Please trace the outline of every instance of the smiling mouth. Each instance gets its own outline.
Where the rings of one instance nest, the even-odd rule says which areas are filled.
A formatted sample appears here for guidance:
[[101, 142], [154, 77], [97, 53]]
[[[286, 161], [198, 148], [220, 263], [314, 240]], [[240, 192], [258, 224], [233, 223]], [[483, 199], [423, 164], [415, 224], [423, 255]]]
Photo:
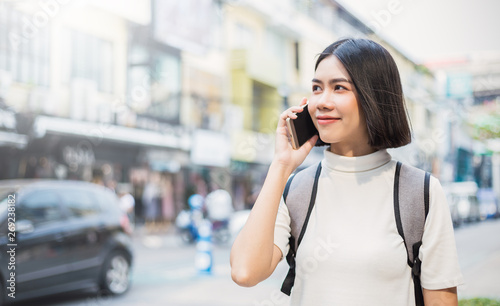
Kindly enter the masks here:
[[341, 120], [340, 118], [324, 117], [318, 117], [317, 120], [318, 124], [321, 125], [331, 124], [337, 122]]

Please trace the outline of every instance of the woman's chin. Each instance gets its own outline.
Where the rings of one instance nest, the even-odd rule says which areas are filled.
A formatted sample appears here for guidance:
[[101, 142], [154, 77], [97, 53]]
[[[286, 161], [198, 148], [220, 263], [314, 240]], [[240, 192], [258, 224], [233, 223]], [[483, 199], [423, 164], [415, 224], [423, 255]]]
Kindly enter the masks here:
[[320, 134], [320, 139], [325, 143], [331, 145], [329, 144], [333, 144], [337, 142], [337, 140], [332, 138], [330, 135], [330, 137], [326, 136], [327, 137], [322, 137]]

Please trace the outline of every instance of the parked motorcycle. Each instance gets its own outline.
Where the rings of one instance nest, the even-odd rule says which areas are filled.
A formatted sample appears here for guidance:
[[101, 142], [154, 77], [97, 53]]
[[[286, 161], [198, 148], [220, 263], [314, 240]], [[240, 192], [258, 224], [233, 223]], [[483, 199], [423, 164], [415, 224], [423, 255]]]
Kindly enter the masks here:
[[196, 194], [191, 196], [188, 200], [190, 209], [181, 211], [178, 215], [175, 222], [178, 233], [181, 239], [185, 243], [195, 243], [199, 238], [199, 228], [203, 222], [210, 222], [211, 226], [211, 238], [214, 243], [223, 244], [229, 242], [232, 236], [229, 227], [230, 219], [233, 213], [232, 199], [229, 193], [221, 188], [208, 194], [205, 199], [200, 195]]
[[204, 219], [203, 212], [203, 208], [204, 198], [200, 195], [196, 194], [191, 196], [188, 200], [190, 210], [184, 210], [179, 213], [175, 221], [176, 226], [179, 236], [184, 243], [193, 243], [197, 241], [199, 237], [199, 233], [198, 230], [200, 226]]

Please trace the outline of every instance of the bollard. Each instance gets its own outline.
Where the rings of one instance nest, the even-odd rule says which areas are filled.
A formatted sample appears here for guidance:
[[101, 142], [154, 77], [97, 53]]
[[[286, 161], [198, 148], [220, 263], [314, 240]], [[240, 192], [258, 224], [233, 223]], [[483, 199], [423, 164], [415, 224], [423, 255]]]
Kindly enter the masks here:
[[199, 235], [196, 247], [197, 250], [195, 258], [195, 264], [196, 268], [200, 274], [211, 274], [212, 272], [213, 261], [211, 236], [212, 228], [211, 222], [207, 220], [203, 220], [203, 221], [199, 227], [198, 232]]

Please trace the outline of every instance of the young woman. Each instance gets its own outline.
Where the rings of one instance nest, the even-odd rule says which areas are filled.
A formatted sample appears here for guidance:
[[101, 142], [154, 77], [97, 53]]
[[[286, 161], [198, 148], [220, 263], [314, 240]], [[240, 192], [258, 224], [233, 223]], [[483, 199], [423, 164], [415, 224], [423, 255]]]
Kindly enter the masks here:
[[[407, 145], [412, 139], [407, 117], [399, 74], [394, 60], [383, 47], [373, 41], [362, 39], [346, 39], [338, 41], [327, 47], [317, 60], [308, 107], [312, 119], [319, 132], [320, 142], [329, 146], [324, 152], [316, 199], [307, 228], [296, 257], [297, 269], [296, 281], [291, 296], [291, 305], [415, 305], [414, 289], [405, 247], [395, 222], [392, 196], [396, 163], [385, 149]], [[231, 251], [232, 279], [241, 286], [253, 286], [270, 276], [279, 262], [289, 252], [290, 217], [282, 196], [288, 177], [304, 160], [318, 140], [318, 135], [312, 138], [298, 150], [293, 150], [289, 142], [285, 119], [295, 117], [302, 107], [292, 107], [281, 114], [276, 133], [275, 155], [263, 186], [246, 224], [236, 239]], [[457, 305], [456, 287], [462, 282], [456, 251], [452, 224], [446, 199], [438, 179], [430, 178], [430, 207], [425, 226], [419, 256], [422, 261], [421, 282], [426, 305]], [[303, 99], [301, 105], [307, 103], [307, 99]]]

